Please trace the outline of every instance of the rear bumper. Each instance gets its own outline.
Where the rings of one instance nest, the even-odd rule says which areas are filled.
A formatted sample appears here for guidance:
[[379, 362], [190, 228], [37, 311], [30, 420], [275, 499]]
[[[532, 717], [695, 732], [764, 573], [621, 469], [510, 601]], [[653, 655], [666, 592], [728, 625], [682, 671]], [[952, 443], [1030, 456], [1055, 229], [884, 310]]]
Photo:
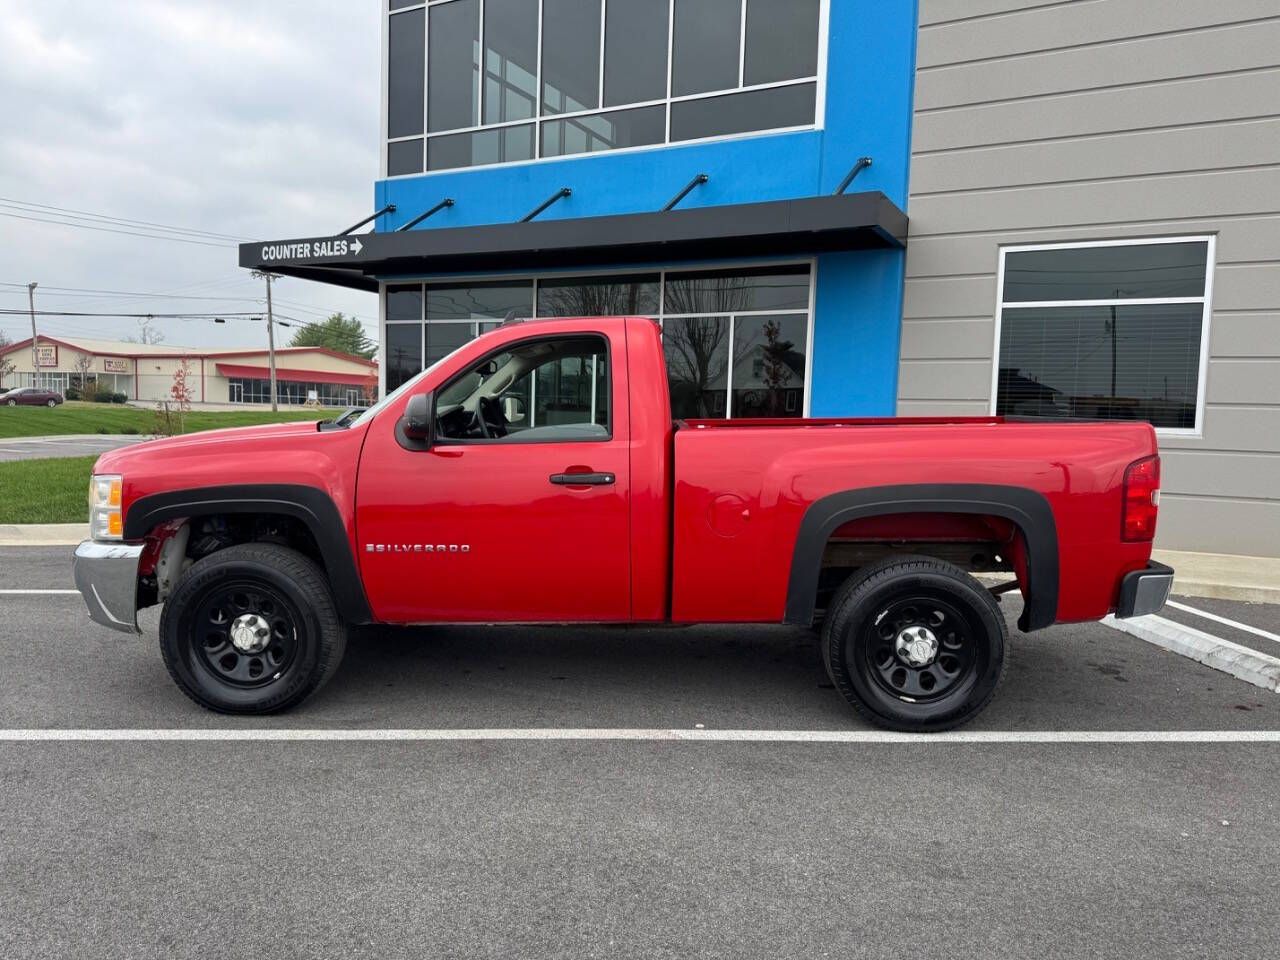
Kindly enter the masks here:
[[1123, 578], [1115, 617], [1121, 619], [1156, 613], [1165, 605], [1173, 585], [1174, 573], [1173, 568], [1150, 560], [1144, 570], [1130, 572]]
[[91, 540], [80, 543], [75, 552], [74, 567], [75, 583], [87, 606], [90, 618], [95, 622], [122, 632], [136, 634], [141, 632], [137, 624], [137, 579], [139, 560], [144, 546], [119, 543], [106, 543]]

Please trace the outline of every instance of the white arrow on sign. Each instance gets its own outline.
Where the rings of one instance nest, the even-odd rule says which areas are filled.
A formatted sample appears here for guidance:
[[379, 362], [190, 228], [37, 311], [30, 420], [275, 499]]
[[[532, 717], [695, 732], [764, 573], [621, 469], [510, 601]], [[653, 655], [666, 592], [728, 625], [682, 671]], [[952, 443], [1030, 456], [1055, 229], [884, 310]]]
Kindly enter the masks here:
[[358, 238], [354, 238], [351, 242], [351, 248], [356, 255], [360, 254], [363, 248], [363, 245]]

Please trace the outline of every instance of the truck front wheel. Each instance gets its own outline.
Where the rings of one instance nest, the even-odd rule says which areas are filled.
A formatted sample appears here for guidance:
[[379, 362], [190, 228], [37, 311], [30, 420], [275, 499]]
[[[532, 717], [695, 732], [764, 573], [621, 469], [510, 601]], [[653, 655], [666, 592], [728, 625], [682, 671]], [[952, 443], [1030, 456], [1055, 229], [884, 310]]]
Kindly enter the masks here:
[[952, 564], [924, 556], [895, 558], [866, 567], [850, 578], [833, 599], [822, 633], [822, 652], [833, 683], [858, 713], [876, 725], [900, 731], [929, 732], [955, 727], [974, 717], [989, 703], [1004, 673], [1007, 625], [995, 599], [976, 579]]
[[183, 575], [165, 604], [160, 621], [160, 643], [163, 659], [174, 682], [197, 704], [222, 713], [261, 714], [286, 711], [316, 692], [335, 672], [345, 650], [346, 630], [339, 618], [325, 576], [316, 564], [298, 552], [275, 545], [254, 543], [231, 546], [199, 560]]

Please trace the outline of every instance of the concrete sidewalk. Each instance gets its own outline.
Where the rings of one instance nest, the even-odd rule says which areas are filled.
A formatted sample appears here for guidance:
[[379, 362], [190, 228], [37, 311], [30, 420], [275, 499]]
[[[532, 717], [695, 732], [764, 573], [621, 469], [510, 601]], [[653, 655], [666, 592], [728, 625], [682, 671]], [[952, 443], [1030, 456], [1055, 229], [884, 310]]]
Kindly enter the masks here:
[[22, 525], [0, 524], [0, 546], [44, 546], [77, 545], [89, 537], [89, 527], [87, 521], [83, 523], [63, 524], [32, 524]]
[[1265, 603], [1280, 603], [1280, 558], [1202, 553], [1184, 551], [1154, 550], [1153, 559], [1173, 567], [1175, 571], [1174, 594], [1191, 596]]

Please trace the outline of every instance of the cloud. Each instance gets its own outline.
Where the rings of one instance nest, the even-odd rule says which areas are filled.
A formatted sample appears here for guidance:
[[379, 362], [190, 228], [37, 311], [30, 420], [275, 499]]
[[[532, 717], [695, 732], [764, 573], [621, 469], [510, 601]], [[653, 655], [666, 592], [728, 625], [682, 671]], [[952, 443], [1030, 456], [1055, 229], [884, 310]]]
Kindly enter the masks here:
[[[125, 0], [109, 4], [67, 0], [0, 0], [0, 84], [6, 119], [0, 127], [0, 196], [265, 240], [330, 233], [372, 212], [379, 134], [379, 5], [372, 2], [293, 0]], [[261, 285], [237, 267], [236, 251], [101, 233], [0, 217], [0, 281], [65, 287], [261, 298]], [[376, 326], [374, 296], [291, 279], [276, 285], [282, 311], [306, 320], [314, 311], [345, 310]], [[169, 343], [197, 345], [232, 342], [255, 345], [266, 336], [261, 324], [169, 321], [158, 321]], [[39, 307], [129, 312], [156, 307], [157, 301], [56, 296], [38, 291]], [[47, 318], [45, 331], [118, 337], [136, 329], [131, 320]], [[25, 307], [25, 290], [0, 287], [0, 307]], [[1, 316], [0, 330], [20, 336], [29, 323], [22, 317]], [[251, 299], [238, 306], [223, 301], [222, 310], [257, 309]], [[193, 308], [190, 301], [176, 301], [162, 309]]]

